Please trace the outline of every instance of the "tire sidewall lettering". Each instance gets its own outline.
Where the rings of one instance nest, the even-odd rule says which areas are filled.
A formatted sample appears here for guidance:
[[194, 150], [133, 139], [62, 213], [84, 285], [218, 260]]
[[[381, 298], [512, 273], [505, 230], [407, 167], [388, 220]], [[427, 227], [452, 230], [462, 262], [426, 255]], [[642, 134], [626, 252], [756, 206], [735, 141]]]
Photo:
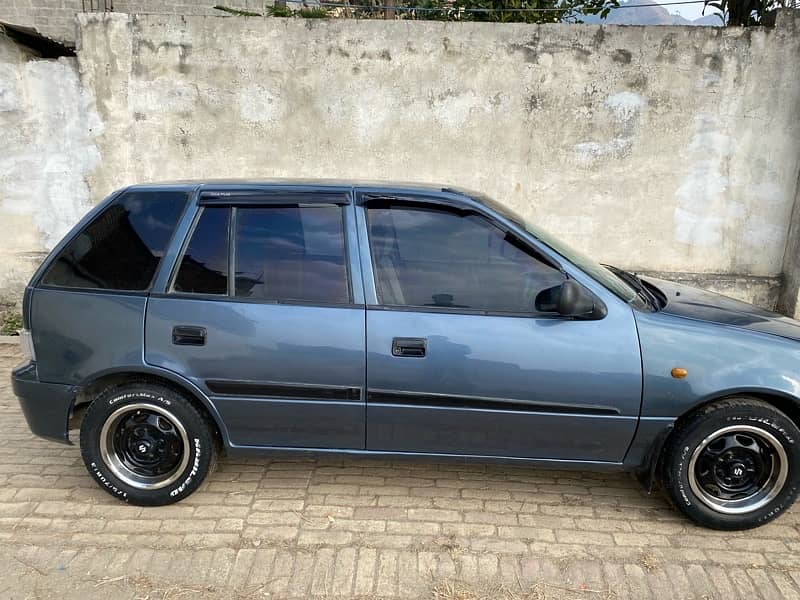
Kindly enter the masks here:
[[200, 461], [203, 454], [200, 441], [198, 438], [193, 438], [193, 456], [190, 457], [191, 468], [188, 474], [181, 484], [170, 491], [169, 495], [172, 497], [176, 497], [185, 491], [198, 473], [200, 469]]
[[171, 401], [162, 395], [158, 395], [138, 391], [134, 392], [125, 393], [115, 396], [108, 400], [108, 405], [113, 406], [126, 400], [142, 400], [142, 399], [162, 404], [166, 406], [171, 406]]
[[103, 473], [95, 461], [92, 461], [89, 466], [91, 472], [99, 483], [115, 496], [118, 496], [126, 500], [128, 496], [127, 492], [120, 488], [120, 487], [113, 483], [111, 479]]
[[676, 480], [678, 484], [679, 493], [685, 506], [689, 507], [693, 504], [687, 492], [688, 484], [688, 474], [685, 472], [688, 466], [687, 462], [690, 454], [691, 448], [689, 445], [684, 445], [681, 450], [679, 461], [677, 467], [677, 476]]
[[[781, 515], [793, 502], [800, 488], [800, 482], [797, 478], [797, 470], [798, 450], [796, 442], [798, 436], [793, 425], [780, 415], [741, 414], [719, 415], [717, 419], [697, 423], [693, 429], [673, 451], [671, 468], [672, 476], [672, 497], [676, 507], [687, 510], [689, 515], [707, 525], [715, 528], [732, 529], [747, 528], [765, 524]], [[700, 502], [690, 487], [688, 467], [691, 456], [702, 441], [719, 430], [730, 425], [746, 425], [755, 427], [774, 436], [787, 452], [790, 472], [789, 477], [784, 486], [770, 504], [751, 512], [737, 515], [727, 515], [716, 511]], [[706, 516], [691, 516], [698, 511]], [[735, 522], [742, 523], [737, 527], [731, 527]]]
[[[89, 408], [81, 428], [81, 450], [85, 466], [98, 485], [112, 496], [129, 503], [147, 506], [170, 504], [179, 500], [195, 491], [214, 465], [213, 434], [202, 414], [191, 401], [178, 393], [155, 384], [142, 383], [140, 388], [138, 384], [106, 390]], [[172, 415], [185, 429], [188, 436], [188, 445], [184, 450], [187, 463], [175, 482], [169, 486], [153, 489], [143, 489], [130, 485], [116, 477], [105, 462], [101, 449], [100, 432], [110, 416], [121, 409], [137, 403], [149, 404], [155, 407], [169, 408]]]

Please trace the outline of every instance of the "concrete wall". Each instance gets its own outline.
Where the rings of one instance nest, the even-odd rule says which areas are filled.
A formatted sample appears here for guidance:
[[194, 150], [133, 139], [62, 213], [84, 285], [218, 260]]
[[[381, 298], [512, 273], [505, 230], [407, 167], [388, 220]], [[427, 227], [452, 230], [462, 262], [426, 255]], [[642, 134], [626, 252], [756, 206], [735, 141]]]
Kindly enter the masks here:
[[216, 4], [263, 13], [265, 5], [264, 0], [221, 0], [217, 3], [213, 0], [86, 0], [9, 0], [0, 0], [0, 20], [20, 25], [35, 27], [44, 35], [69, 44], [74, 44], [78, 34], [76, 15], [83, 11], [104, 11], [106, 6], [109, 10], [124, 13], [184, 15], [203, 15], [212, 16], [224, 14], [212, 8]]
[[102, 128], [94, 108], [93, 95], [80, 84], [76, 59], [42, 60], [0, 34], [0, 130], [2, 136], [0, 156], [0, 302], [18, 299], [19, 293], [47, 252], [91, 206], [87, 177], [100, 163], [99, 151], [93, 140]]
[[109, 15], [82, 15], [79, 62], [85, 84], [96, 92], [104, 130], [97, 140], [104, 162], [88, 177], [94, 200], [128, 182], [190, 177], [261, 176], [342, 177], [441, 181], [483, 190], [603, 261], [637, 269], [684, 274], [721, 274], [728, 289], [732, 275], [746, 282], [733, 293], [774, 306], [796, 187], [800, 154], [800, 39], [794, 19], [785, 18], [777, 29], [720, 29], [414, 22], [337, 21]]
[[82, 10], [80, 0], [30, 0], [0, 0], [0, 20], [14, 24], [34, 27], [43, 34], [63, 42], [74, 43], [77, 35], [76, 14]]
[[[800, 25], [795, 12], [786, 12], [775, 29], [736, 29], [315, 20], [109, 14], [80, 15], [78, 57], [81, 89], [70, 61], [11, 61], [17, 87], [45, 62], [70, 84], [56, 109], [49, 89], [26, 95], [27, 103], [39, 103], [27, 117], [24, 108], [11, 115], [9, 123], [36, 123], [20, 130], [21, 146], [8, 155], [16, 165], [30, 144], [39, 144], [32, 170], [40, 173], [46, 193], [33, 194], [27, 205], [9, 200], [9, 188], [19, 197], [20, 183], [0, 188], [0, 214], [17, 214], [16, 231], [26, 239], [0, 259], [0, 278], [12, 268], [27, 272], [32, 262], [10, 266], [9, 257], [50, 247], [67, 222], [114, 189], [130, 183], [178, 178], [241, 177], [347, 177], [444, 182], [483, 190], [602, 261], [690, 282], [772, 307], [777, 300], [800, 163]], [[68, 165], [60, 175], [39, 168], [51, 162]], [[55, 227], [39, 215], [43, 210], [62, 216]], [[62, 193], [61, 175], [69, 177], [69, 191]]]
[[777, 308], [780, 312], [800, 320], [800, 175], [797, 184], [797, 195], [795, 200], [793, 212], [789, 228], [789, 232], [783, 260], [783, 281]]

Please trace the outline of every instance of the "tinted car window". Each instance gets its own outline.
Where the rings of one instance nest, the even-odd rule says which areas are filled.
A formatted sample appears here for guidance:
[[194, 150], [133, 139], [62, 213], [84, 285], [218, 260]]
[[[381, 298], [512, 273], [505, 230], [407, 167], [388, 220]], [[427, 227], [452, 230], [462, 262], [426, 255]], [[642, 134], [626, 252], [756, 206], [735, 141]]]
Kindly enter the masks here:
[[342, 210], [339, 206], [319, 205], [315, 206], [286, 206], [237, 209], [235, 247], [236, 274], [235, 288], [237, 297], [322, 303], [349, 303]]
[[174, 191], [158, 192], [132, 191], [124, 194], [118, 198], [69, 242], [45, 273], [42, 282], [48, 285], [83, 288], [140, 291], [148, 289], [188, 198], [187, 193]]
[[369, 237], [379, 301], [389, 305], [424, 306], [472, 309], [496, 312], [533, 313], [535, 297], [541, 290], [561, 284], [563, 278], [559, 270], [547, 264], [515, 237], [505, 232], [480, 215], [447, 209], [396, 204], [368, 208]]
[[180, 264], [173, 289], [180, 292], [214, 294], [228, 294], [228, 237], [230, 208], [205, 208], [198, 221]]

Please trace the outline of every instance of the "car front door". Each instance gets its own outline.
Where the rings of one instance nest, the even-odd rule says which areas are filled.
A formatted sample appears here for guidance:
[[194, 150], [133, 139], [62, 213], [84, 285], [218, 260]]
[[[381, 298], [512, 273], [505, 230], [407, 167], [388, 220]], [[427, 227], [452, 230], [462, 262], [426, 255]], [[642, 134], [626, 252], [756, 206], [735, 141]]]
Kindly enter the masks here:
[[607, 299], [607, 315], [601, 320], [578, 320], [537, 312], [533, 303], [538, 292], [564, 282], [564, 267], [483, 211], [450, 207], [419, 197], [372, 197], [364, 191], [356, 208], [362, 250], [368, 246], [370, 257], [362, 259], [367, 299], [367, 448], [371, 450], [617, 462], [623, 459], [637, 426], [641, 395], [641, 366], [637, 334], [631, 308], [602, 289], [595, 292]]
[[350, 249], [346, 233], [355, 223], [349, 193], [250, 193], [200, 194], [199, 208], [165, 293], [150, 295], [146, 318], [146, 362], [168, 369], [188, 378], [210, 398], [221, 416], [233, 446], [363, 449], [364, 445], [364, 401], [365, 345], [363, 293], [358, 262], [350, 265], [348, 257], [357, 255], [355, 238]]

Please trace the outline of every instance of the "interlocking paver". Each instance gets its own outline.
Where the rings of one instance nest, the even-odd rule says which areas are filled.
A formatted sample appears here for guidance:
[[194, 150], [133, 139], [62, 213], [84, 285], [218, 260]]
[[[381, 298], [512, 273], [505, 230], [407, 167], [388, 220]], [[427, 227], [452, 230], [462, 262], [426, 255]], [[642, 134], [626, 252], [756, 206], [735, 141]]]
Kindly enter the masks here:
[[57, 446], [31, 436], [9, 387], [8, 374], [16, 359], [12, 351], [0, 359], [0, 418], [4, 433], [0, 445], [0, 598], [33, 595], [43, 598], [134, 597], [348, 598], [430, 598], [435, 590], [475, 590], [488, 597], [709, 598], [800, 598], [800, 509], [791, 510], [777, 522], [749, 532], [713, 532], [696, 527], [670, 509], [661, 494], [647, 495], [631, 477], [621, 474], [544, 471], [512, 466], [323, 457], [222, 459], [218, 469], [194, 496], [177, 505], [149, 509], [124, 505], [103, 493], [84, 471], [77, 446]]

